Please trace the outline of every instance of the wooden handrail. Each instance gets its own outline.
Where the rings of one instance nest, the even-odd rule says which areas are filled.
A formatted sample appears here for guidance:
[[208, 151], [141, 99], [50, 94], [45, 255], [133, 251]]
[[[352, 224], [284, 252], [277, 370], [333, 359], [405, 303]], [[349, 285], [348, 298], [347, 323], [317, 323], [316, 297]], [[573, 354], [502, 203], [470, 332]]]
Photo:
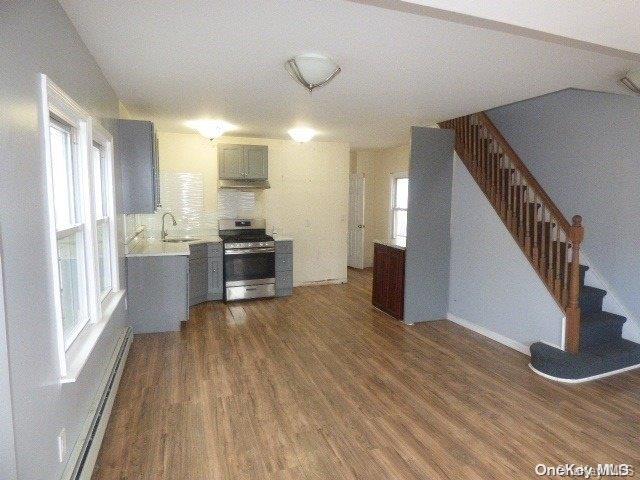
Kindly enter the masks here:
[[573, 353], [578, 353], [580, 346], [580, 246], [585, 235], [580, 215], [573, 216], [571, 224], [565, 217], [484, 111], [440, 123], [441, 128], [452, 128], [455, 132], [455, 148], [463, 162], [547, 287], [552, 296], [566, 314], [565, 349]]
[[563, 229], [568, 232], [571, 230], [571, 224], [566, 218], [534, 177], [516, 152], [512, 148], [485, 112], [479, 112], [478, 115], [484, 125], [496, 139], [515, 165], [515, 167], [523, 176], [528, 184], [538, 195], [540, 199], [551, 212], [554, 217], [560, 224]]

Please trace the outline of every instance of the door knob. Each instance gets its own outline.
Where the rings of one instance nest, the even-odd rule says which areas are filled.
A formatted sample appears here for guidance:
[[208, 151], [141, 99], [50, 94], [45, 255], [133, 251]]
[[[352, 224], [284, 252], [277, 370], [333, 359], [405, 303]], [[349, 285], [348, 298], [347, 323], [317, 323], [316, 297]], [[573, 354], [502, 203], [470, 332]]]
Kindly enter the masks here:
[[356, 226], [358, 227], [356, 228], [360, 228], [360, 229], [365, 227], [365, 226], [361, 224]]

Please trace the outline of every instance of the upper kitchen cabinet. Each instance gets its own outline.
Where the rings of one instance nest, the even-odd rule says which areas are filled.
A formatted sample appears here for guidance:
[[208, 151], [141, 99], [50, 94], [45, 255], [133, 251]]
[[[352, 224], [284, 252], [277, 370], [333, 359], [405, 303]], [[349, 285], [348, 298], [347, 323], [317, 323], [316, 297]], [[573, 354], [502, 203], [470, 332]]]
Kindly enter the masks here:
[[218, 149], [219, 179], [223, 180], [268, 180], [268, 147], [261, 145], [237, 145], [219, 144]]
[[122, 166], [123, 202], [123, 213], [128, 214], [153, 213], [160, 204], [159, 179], [158, 142], [153, 123], [148, 121], [130, 120], [119, 119], [117, 123], [115, 143], [116, 154]]

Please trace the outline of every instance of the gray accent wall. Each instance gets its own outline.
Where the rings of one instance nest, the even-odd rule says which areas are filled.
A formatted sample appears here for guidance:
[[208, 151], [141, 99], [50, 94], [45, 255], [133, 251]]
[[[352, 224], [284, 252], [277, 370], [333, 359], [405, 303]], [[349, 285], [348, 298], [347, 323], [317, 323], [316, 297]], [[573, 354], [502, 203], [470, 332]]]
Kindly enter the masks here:
[[523, 352], [527, 352], [530, 344], [540, 340], [558, 347], [562, 347], [562, 327], [564, 315], [484, 194], [456, 153], [454, 163], [451, 217], [451, 257], [449, 311], [452, 319], [470, 328], [497, 339]]
[[[44, 73], [95, 117], [118, 117], [118, 99], [56, 0], [16, 0], [0, 2], [0, 43], [0, 108], [2, 115], [0, 126], [0, 237], [2, 245], [6, 323], [17, 471], [20, 480], [59, 478], [75, 444], [118, 334], [126, 323], [126, 313], [122, 303], [105, 329], [76, 383], [61, 385], [59, 380], [50, 259], [51, 254], [48, 237], [45, 179], [45, 160], [39, 121], [40, 73]], [[67, 457], [63, 463], [58, 461], [57, 436], [63, 427], [67, 433]], [[113, 128], [108, 122], [102, 122], [106, 129]], [[120, 213], [122, 201], [119, 197], [117, 203]], [[125, 269], [121, 260], [121, 277]]]
[[409, 179], [408, 228], [407, 233], [405, 279], [405, 302], [404, 321], [409, 323], [446, 318], [448, 309], [451, 200], [454, 139], [453, 131], [434, 128], [412, 127]]
[[[640, 214], [640, 97], [569, 89], [490, 110], [488, 115], [567, 218], [576, 213], [582, 214], [585, 229], [584, 252], [612, 293], [636, 318], [640, 318]], [[624, 334], [628, 338], [637, 336], [638, 325], [627, 321]]]

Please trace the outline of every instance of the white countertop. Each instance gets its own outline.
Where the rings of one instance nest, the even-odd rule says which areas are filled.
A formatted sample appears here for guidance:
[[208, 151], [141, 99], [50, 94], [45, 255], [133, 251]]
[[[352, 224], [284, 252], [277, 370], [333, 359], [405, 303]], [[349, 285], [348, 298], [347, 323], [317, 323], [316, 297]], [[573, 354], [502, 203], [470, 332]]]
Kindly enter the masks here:
[[382, 240], [374, 240], [374, 243], [376, 243], [394, 248], [404, 250], [406, 249], [406, 239], [386, 239]]
[[142, 239], [135, 245], [134, 245], [126, 255], [126, 257], [161, 256], [181, 256], [190, 254], [189, 245], [207, 243], [218, 243], [222, 241], [219, 236], [215, 236], [207, 235], [188, 242], [173, 243], [171, 242], [163, 242], [157, 238]]

